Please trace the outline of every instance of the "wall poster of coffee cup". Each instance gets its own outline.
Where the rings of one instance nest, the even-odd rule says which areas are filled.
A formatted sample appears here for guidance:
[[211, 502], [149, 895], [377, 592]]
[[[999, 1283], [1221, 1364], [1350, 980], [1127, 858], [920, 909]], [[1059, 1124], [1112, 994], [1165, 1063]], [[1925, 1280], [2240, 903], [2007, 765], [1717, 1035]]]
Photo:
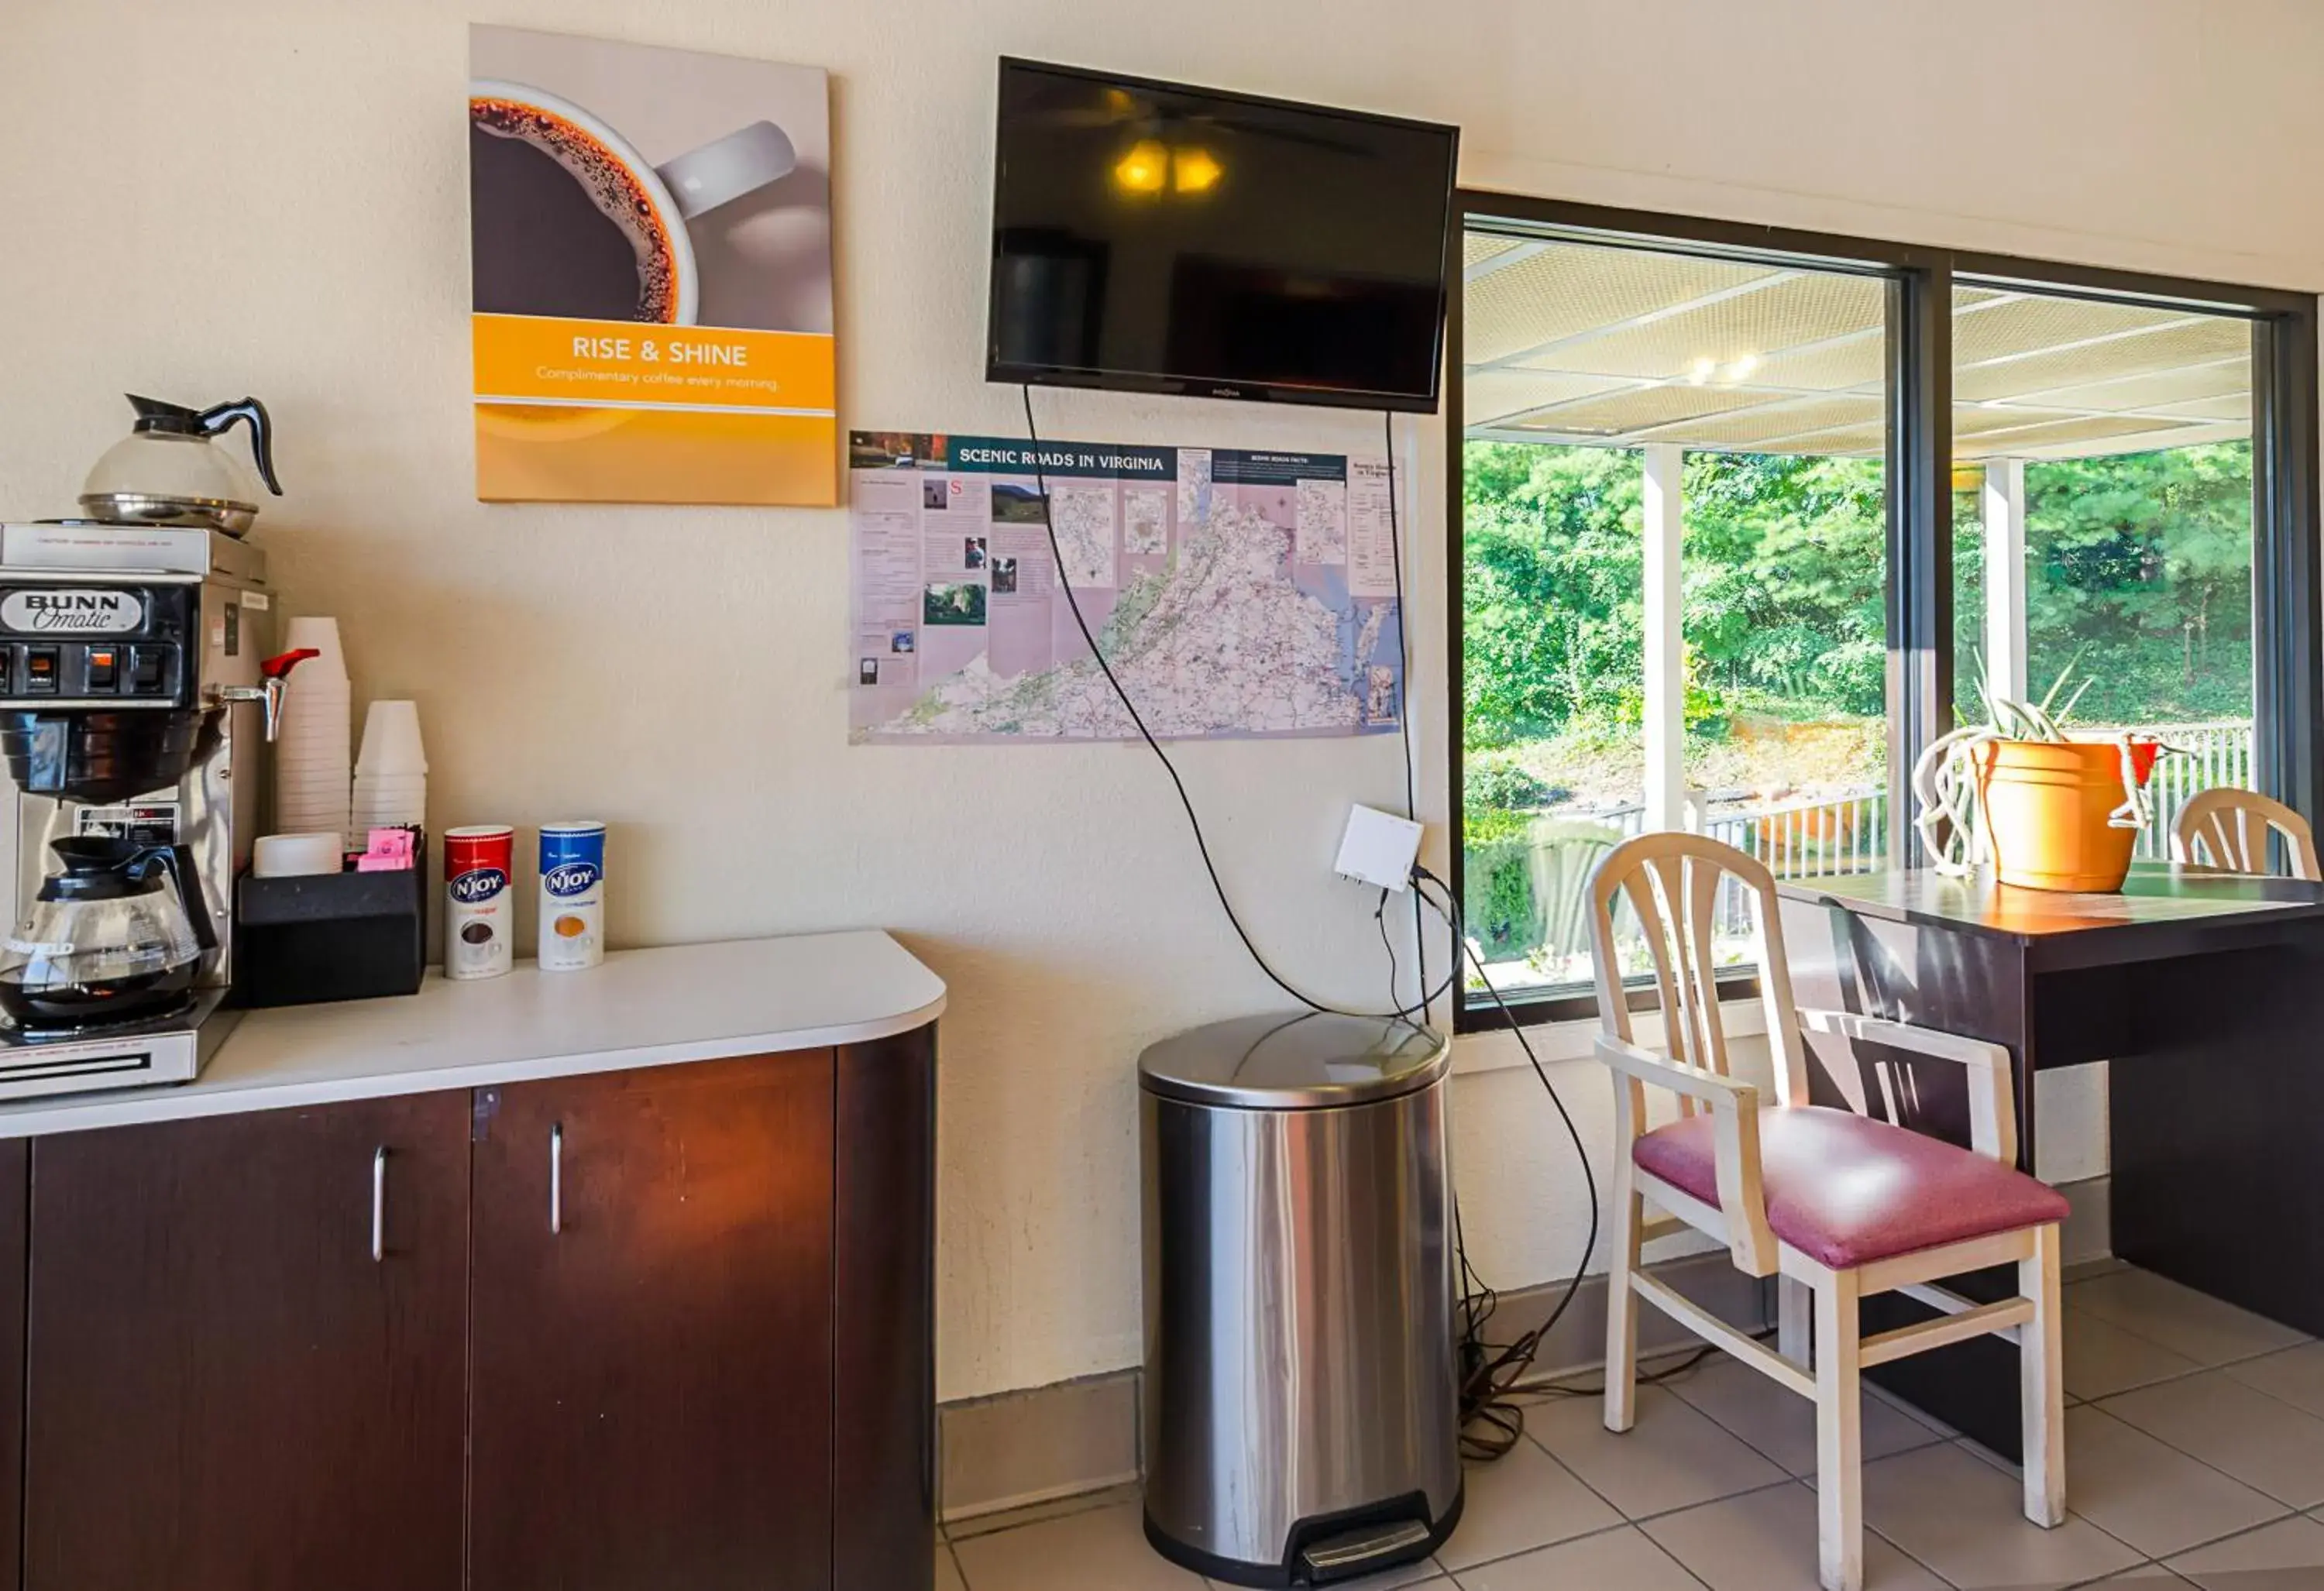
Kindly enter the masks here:
[[477, 496], [491, 501], [833, 505], [838, 501], [827, 78], [824, 69], [486, 25], [470, 28], [469, 151]]

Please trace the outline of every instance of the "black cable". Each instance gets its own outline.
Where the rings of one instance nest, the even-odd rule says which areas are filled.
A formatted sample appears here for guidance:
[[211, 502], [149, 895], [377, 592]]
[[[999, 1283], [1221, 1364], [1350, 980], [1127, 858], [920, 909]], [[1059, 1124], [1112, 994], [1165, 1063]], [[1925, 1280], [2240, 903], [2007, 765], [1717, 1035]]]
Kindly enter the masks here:
[[[1524, 1412], [1512, 1399], [1544, 1340], [1566, 1314], [1586, 1276], [1600, 1236], [1600, 1222], [1594, 1173], [1577, 1127], [1513, 1012], [1490, 981], [1476, 952], [1469, 946], [1449, 885], [1424, 866], [1416, 866], [1414, 878], [1422, 897], [1446, 920], [1460, 952], [1464, 952], [1519, 1044], [1570, 1136], [1582, 1173], [1591, 1219], [1584, 1251], [1558, 1303], [1541, 1324], [1496, 1351], [1476, 1336], [1463, 1341], [1460, 1404], [1463, 1456], [1489, 1462], [1514, 1448], [1524, 1430]], [[1456, 1211], [1456, 1240], [1464, 1271], [1471, 1278]], [[1444, 896], [1442, 905], [1422, 887], [1432, 884]]]
[[[1099, 668], [1141, 737], [1167, 772], [1187, 820], [1205, 870], [1224, 915], [1254, 963], [1274, 985], [1311, 1011], [1374, 1020], [1403, 1019], [1416, 1011], [1425, 1012], [1433, 998], [1424, 985], [1420, 1005], [1380, 1013], [1345, 1010], [1312, 998], [1281, 975], [1265, 957], [1236, 913], [1212, 855], [1195, 808], [1175, 763], [1150, 731], [1098, 644], [1069, 579], [1051, 511], [1046, 473], [1039, 461], [1039, 439], [1030, 399], [1030, 383], [1020, 387], [1028, 438], [1033, 444], [1035, 473], [1045, 528], [1055, 562], [1057, 581], [1081, 634]], [[1437, 993], [1452, 986], [1450, 976]]]
[[[1388, 979], [1391, 1005], [1396, 1006], [1399, 999], [1399, 982], [1397, 960], [1385, 916], [1386, 908], [1391, 891], [1382, 887], [1374, 915], [1388, 964]], [[1425, 987], [1424, 975], [1422, 984], [1424, 994]]]
[[[1395, 581], [1399, 657], [1398, 719], [1404, 766], [1407, 818], [1417, 823], [1416, 758], [1413, 746], [1409, 694], [1412, 676], [1409, 636], [1410, 612], [1401, 556], [1397, 484], [1393, 411], [1382, 410], [1393, 577]], [[1423, 1022], [1427, 1021], [1429, 1002], [1425, 925], [1420, 899], [1413, 901], [1413, 917]], [[1457, 970], [1460, 959], [1456, 951], [1452, 963]]]

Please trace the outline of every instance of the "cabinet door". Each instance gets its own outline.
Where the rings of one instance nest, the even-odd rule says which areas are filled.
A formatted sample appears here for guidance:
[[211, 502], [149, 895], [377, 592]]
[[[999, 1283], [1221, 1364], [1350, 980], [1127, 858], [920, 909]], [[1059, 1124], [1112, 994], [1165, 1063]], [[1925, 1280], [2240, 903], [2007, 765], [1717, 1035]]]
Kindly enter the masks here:
[[475, 1591], [632, 1591], [643, 1586], [704, 1591], [825, 1591], [832, 1585], [832, 1342], [833, 1053], [816, 1051], [519, 1084], [478, 1095], [474, 1155], [471, 1584]]
[[24, 1336], [28, 1241], [29, 1139], [0, 1140], [0, 1591], [18, 1591], [21, 1585]]
[[55, 1136], [32, 1145], [27, 1394], [25, 1583], [42, 1591], [454, 1591], [460, 1585], [467, 1191], [466, 1095], [456, 1092]]

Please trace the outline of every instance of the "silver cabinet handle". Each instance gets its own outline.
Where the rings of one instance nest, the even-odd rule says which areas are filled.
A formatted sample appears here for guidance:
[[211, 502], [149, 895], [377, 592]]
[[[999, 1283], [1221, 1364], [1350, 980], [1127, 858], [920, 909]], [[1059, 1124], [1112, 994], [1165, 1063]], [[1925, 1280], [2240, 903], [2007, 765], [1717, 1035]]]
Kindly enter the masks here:
[[561, 1168], [563, 1131], [561, 1124], [553, 1125], [550, 1138], [549, 1219], [549, 1229], [553, 1235], [561, 1233]]
[[371, 1256], [374, 1263], [384, 1262], [384, 1204], [388, 1153], [385, 1145], [375, 1148], [372, 1171]]

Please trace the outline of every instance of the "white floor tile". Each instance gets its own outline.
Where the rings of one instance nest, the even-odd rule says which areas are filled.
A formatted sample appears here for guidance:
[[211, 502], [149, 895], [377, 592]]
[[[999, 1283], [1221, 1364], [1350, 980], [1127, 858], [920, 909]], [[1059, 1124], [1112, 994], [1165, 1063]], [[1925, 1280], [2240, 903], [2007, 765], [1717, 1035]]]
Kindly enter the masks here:
[[2170, 1567], [2208, 1591], [2316, 1591], [2324, 1586], [2324, 1526], [2307, 1519], [2293, 1519], [2170, 1559]]
[[1203, 1579], [1162, 1559], [1144, 1540], [1139, 1504], [1116, 1504], [954, 1541], [954, 1552], [969, 1591], [1202, 1591]]
[[2093, 1406], [2069, 1410], [2066, 1419], [2066, 1467], [2069, 1506], [2075, 1512], [2149, 1558], [2161, 1558], [2282, 1518], [2286, 1506], [2181, 1453]]
[[2072, 1306], [2073, 1290], [2069, 1290], [2062, 1317], [2063, 1381], [2069, 1397], [2095, 1400], [2200, 1371], [2203, 1365], [2100, 1317]]
[[2233, 1366], [2227, 1372], [2232, 1378], [2320, 1418], [2324, 1418], [2324, 1343], [2310, 1343]]
[[2305, 1334], [2150, 1273], [2130, 1268], [2076, 1284], [2068, 1294], [2070, 1309], [2092, 1314], [2206, 1366], [2217, 1366], [2308, 1342]]
[[1626, 1527], [1460, 1572], [1457, 1577], [1462, 1591], [1702, 1591], [1701, 1583], [1635, 1527]]
[[2135, 1567], [2142, 1556], [2076, 1515], [2052, 1530], [2036, 1526], [2022, 1516], [2023, 1491], [2019, 1482], [1953, 1445], [1910, 1451], [1865, 1467], [1864, 1493], [1868, 1523], [1960, 1591], [2031, 1591], [2078, 1584]]
[[[1818, 1576], [1818, 1530], [1815, 1494], [1799, 1484], [1769, 1488], [1652, 1520], [1640, 1527], [1713, 1591], [1815, 1591]], [[1943, 1583], [1869, 1530], [1864, 1539], [1865, 1591], [1944, 1591]]]
[[[1812, 1476], [1816, 1465], [1813, 1402], [1736, 1360], [1721, 1357], [1668, 1390], [1794, 1475]], [[1942, 1434], [1889, 1403], [1868, 1395], [1862, 1401], [1861, 1428], [1867, 1461], [1942, 1440]]]
[[1539, 1448], [1523, 1439], [1508, 1455], [1491, 1463], [1468, 1466], [1464, 1475], [1464, 1504], [1462, 1520], [1436, 1556], [1445, 1567], [1458, 1574], [1471, 1566], [1609, 1528], [1620, 1522], [1618, 1513]]
[[1634, 1430], [1618, 1435], [1603, 1429], [1602, 1405], [1593, 1399], [1551, 1404], [1528, 1412], [1527, 1430], [1596, 1492], [1634, 1520], [1733, 1495], [1789, 1478], [1784, 1471], [1670, 1392], [1656, 1386], [1639, 1389]]
[[2094, 1406], [2282, 1503], [2302, 1509], [2324, 1504], [2324, 1421], [2216, 1371], [2122, 1394]]

